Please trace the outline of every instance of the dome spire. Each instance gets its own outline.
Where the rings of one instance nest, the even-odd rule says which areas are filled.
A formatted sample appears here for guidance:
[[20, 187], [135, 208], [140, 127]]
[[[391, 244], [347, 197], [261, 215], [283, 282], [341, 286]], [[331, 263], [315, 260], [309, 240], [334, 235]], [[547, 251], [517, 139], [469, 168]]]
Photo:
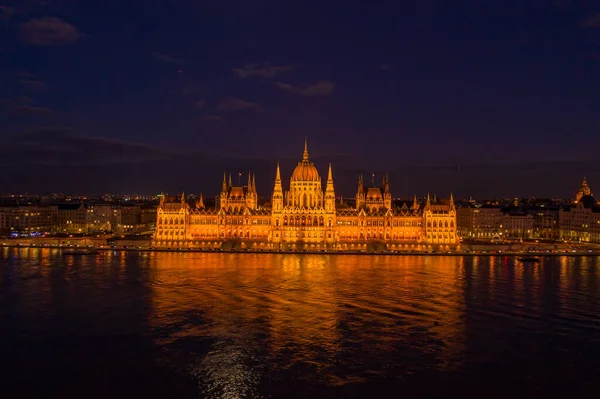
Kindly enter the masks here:
[[280, 166], [278, 161], [277, 165], [276, 174], [276, 181], [280, 182], [281, 181]]
[[309, 156], [307, 143], [307, 139], [305, 136], [304, 144], [303, 161], [307, 161], [309, 160]]

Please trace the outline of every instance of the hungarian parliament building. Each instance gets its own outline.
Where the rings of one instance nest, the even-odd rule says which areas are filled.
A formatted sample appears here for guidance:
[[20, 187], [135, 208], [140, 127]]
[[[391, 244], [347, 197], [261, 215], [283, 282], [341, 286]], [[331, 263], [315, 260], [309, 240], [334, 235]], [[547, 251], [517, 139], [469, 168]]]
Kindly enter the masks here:
[[359, 175], [355, 203], [351, 206], [336, 198], [332, 167], [330, 163], [324, 191], [319, 171], [310, 160], [306, 140], [303, 155], [291, 175], [289, 187], [285, 192], [278, 163], [270, 202], [260, 203], [255, 184], [255, 175], [249, 175], [247, 185], [234, 186], [224, 175], [221, 191], [213, 206], [205, 206], [202, 196], [192, 203], [186, 201], [184, 193], [179, 197], [162, 197], [157, 212], [156, 228], [152, 244], [154, 248], [206, 248], [236, 250], [307, 250], [365, 251], [400, 250], [405, 251], [416, 250], [445, 251], [458, 244], [456, 229], [456, 211], [452, 195], [446, 200], [431, 199], [428, 195], [426, 200], [419, 202], [416, 197], [411, 201], [399, 202], [392, 199], [388, 177], [384, 176], [381, 187], [366, 187]]

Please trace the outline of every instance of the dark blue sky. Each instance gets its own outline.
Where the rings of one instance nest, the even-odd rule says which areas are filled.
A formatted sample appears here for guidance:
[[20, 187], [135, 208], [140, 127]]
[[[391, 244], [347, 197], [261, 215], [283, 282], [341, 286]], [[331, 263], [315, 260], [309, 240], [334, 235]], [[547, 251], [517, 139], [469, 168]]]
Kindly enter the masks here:
[[307, 135], [311, 154], [323, 176], [332, 161], [338, 193], [353, 195], [356, 175], [389, 172], [394, 196], [455, 193], [459, 196], [570, 196], [585, 175], [593, 189], [600, 186], [600, 81], [600, 3], [591, 1], [477, 1], [353, 1], [337, 2], [283, 1], [111, 0], [103, 1], [63, 0], [0, 0], [0, 156], [3, 167], [0, 191], [138, 192], [181, 191], [217, 194], [222, 173], [255, 170], [260, 193], [268, 196], [277, 159], [286, 179], [302, 152], [303, 138]]

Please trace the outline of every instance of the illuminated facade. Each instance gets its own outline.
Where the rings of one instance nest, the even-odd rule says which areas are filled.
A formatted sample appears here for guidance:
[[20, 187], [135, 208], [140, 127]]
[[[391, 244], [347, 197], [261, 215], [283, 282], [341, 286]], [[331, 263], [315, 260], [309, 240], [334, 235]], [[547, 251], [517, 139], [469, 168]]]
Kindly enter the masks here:
[[254, 175], [249, 174], [247, 186], [233, 186], [224, 174], [221, 191], [214, 207], [205, 207], [202, 196], [193, 204], [186, 202], [184, 193], [177, 201], [162, 198], [157, 211], [156, 228], [153, 239], [153, 246], [157, 248], [199, 248], [297, 250], [446, 250], [458, 243], [456, 232], [456, 211], [452, 196], [444, 203], [433, 201], [428, 197], [424, 204], [418, 202], [416, 198], [410, 203], [395, 204], [392, 199], [388, 177], [384, 177], [382, 186], [366, 188], [360, 175], [356, 197], [356, 206], [351, 207], [336, 199], [332, 168], [330, 163], [324, 191], [320, 176], [315, 165], [310, 161], [306, 141], [303, 156], [291, 175], [288, 191], [284, 191], [279, 164], [277, 167], [271, 202], [259, 205]]
[[585, 243], [600, 243], [600, 206], [594, 198], [585, 178], [582, 183], [574, 198], [573, 205], [568, 208], [561, 210], [559, 214], [560, 236], [561, 240]]

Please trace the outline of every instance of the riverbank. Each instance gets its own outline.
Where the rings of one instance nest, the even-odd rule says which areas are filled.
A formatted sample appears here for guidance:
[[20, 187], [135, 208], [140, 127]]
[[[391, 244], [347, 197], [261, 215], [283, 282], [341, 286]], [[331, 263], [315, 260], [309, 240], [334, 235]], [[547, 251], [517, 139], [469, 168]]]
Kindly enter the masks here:
[[[484, 250], [478, 251], [450, 251], [446, 252], [408, 251], [382, 251], [376, 252], [354, 251], [337, 251], [331, 250], [311, 251], [255, 250], [249, 249], [241, 251], [236, 250], [214, 249], [181, 248], [177, 249], [141, 248], [115, 247], [106, 246], [95, 247], [88, 247], [93, 248], [100, 253], [108, 251], [119, 252], [162, 252], [185, 253], [201, 253], [256, 254], [291, 254], [300, 255], [304, 254], [333, 255], [347, 255], [378, 256], [382, 255], [391, 256], [502, 256], [521, 257], [525, 256], [542, 257], [573, 256], [600, 256], [600, 249], [573, 250], [507, 251], [498, 250], [494, 251], [488, 251]], [[48, 249], [71, 250], [75, 248], [86, 248], [73, 245], [52, 245], [48, 244], [38, 245], [32, 244], [28, 245], [20, 244], [13, 244], [1, 243], [0, 247], [7, 248], [32, 249]]]

